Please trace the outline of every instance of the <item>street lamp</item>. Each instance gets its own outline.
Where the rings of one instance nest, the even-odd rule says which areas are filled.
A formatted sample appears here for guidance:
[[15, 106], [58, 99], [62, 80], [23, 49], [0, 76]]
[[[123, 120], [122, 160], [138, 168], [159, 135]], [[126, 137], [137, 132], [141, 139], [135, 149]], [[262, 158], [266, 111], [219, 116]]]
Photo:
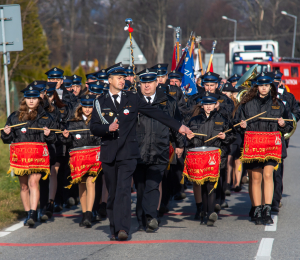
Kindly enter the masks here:
[[285, 11], [281, 11], [281, 14], [292, 17], [295, 19], [294, 29], [293, 44], [292, 54], [292, 58], [294, 58], [295, 47], [296, 35], [297, 20], [297, 16], [290, 14]]
[[237, 25], [237, 20], [231, 19], [226, 16], [222, 16], [222, 19], [230, 21], [235, 23], [234, 28], [234, 41], [236, 41], [236, 37]]

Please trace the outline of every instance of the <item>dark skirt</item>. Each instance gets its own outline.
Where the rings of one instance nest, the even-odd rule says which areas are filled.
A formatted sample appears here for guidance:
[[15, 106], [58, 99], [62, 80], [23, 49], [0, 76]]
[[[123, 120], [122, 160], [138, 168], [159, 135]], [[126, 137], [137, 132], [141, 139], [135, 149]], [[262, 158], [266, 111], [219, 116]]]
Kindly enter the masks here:
[[278, 163], [277, 161], [273, 160], [267, 160], [269, 161], [261, 162], [257, 162], [247, 163], [243, 163], [243, 165], [244, 169], [249, 170], [253, 170], [259, 168], [265, 169], [264, 168], [265, 166], [269, 166], [270, 165], [275, 167]]

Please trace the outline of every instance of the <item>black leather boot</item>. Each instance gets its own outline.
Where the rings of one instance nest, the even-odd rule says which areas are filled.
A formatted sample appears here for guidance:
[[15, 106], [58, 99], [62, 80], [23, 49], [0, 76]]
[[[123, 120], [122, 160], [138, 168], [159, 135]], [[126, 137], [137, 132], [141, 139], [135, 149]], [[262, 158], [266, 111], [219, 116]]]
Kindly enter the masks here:
[[261, 206], [256, 206], [258, 207], [255, 207], [254, 215], [255, 221], [255, 225], [263, 225], [264, 223], [263, 224], [262, 211]]
[[92, 225], [92, 212], [90, 211], [86, 211], [85, 218], [83, 221], [83, 225], [87, 227], [88, 228], [90, 228]]
[[265, 224], [272, 224], [274, 223], [272, 218], [271, 215], [271, 206], [270, 204], [266, 204], [266, 206], [265, 204], [262, 211], [262, 215], [264, 223]]
[[86, 213], [83, 213], [82, 216], [81, 222], [79, 224], [80, 227], [83, 227], [84, 226], [83, 221], [84, 223]]
[[249, 216], [251, 219], [251, 221], [255, 221], [255, 217], [254, 216], [255, 208], [257, 208], [252, 206], [249, 212]]
[[33, 227], [35, 224], [36, 221], [37, 223], [37, 211], [35, 210], [30, 210], [29, 214], [29, 218], [27, 222], [29, 226], [29, 227]]
[[29, 226], [28, 222], [27, 224], [29, 217], [30, 219], [30, 211], [26, 211], [27, 216], [26, 217], [24, 221], [24, 226]]
[[206, 217], [206, 212], [202, 211], [200, 214], [200, 225], [206, 225], [207, 222]]
[[53, 200], [49, 200], [51, 201], [47, 204], [45, 213], [48, 217], [49, 219], [53, 217], [52, 216], [54, 211], [54, 204]]

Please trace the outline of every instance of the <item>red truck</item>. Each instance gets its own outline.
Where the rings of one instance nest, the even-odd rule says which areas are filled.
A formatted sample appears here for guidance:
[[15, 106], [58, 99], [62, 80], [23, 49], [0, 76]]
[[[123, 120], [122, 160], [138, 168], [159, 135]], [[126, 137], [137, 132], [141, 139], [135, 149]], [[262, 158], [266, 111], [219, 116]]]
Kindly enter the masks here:
[[279, 58], [279, 60], [275, 62], [273, 61], [240, 61], [234, 62], [233, 69], [233, 74], [237, 74], [242, 75], [255, 64], [258, 64], [257, 71], [259, 73], [268, 71], [272, 71], [279, 70], [283, 73], [282, 80], [284, 81], [287, 91], [293, 93], [297, 101], [300, 102], [300, 58]]

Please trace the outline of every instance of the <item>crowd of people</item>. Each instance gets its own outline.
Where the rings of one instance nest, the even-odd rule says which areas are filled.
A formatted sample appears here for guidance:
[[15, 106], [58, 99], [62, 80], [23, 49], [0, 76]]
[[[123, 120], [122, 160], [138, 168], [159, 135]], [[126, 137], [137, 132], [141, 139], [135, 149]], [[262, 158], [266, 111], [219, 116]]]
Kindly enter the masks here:
[[[168, 73], [168, 64], [157, 64], [138, 73], [139, 82], [135, 85], [135, 73], [132, 66], [125, 67], [120, 63], [86, 76], [86, 84], [82, 87], [82, 77], [65, 75], [57, 66], [46, 72], [49, 81], [36, 80], [22, 90], [24, 96], [20, 103], [19, 109], [10, 115], [0, 136], [4, 143], [10, 144], [10, 170], [19, 178], [22, 202], [27, 215], [23, 225], [33, 227], [37, 221], [44, 222], [54, 217], [53, 214], [80, 203], [82, 212], [80, 227], [91, 227], [92, 223], [108, 217], [110, 224], [111, 240], [126, 240], [130, 232], [131, 220], [131, 192], [137, 190], [136, 215], [139, 224], [138, 231], [154, 232], [159, 228], [160, 220], [169, 210], [170, 199], [185, 200], [187, 185], [192, 185], [195, 199], [195, 219], [202, 225], [213, 226], [221, 210], [229, 206], [225, 199], [232, 191], [240, 192], [242, 183], [249, 183], [249, 194], [251, 202], [249, 216], [256, 225], [273, 223], [271, 211], [279, 212], [281, 207], [283, 168], [284, 160], [287, 156], [288, 140], [283, 137], [293, 129], [292, 114], [299, 120], [300, 110], [294, 96], [285, 89], [280, 71], [259, 73], [251, 82], [251, 87], [235, 86], [241, 77], [235, 74], [225, 80], [213, 72], [200, 73], [196, 80], [197, 94], [189, 95], [186, 88], [181, 88], [183, 74], [175, 70]], [[245, 89], [246, 93], [241, 97], [240, 92]]]

